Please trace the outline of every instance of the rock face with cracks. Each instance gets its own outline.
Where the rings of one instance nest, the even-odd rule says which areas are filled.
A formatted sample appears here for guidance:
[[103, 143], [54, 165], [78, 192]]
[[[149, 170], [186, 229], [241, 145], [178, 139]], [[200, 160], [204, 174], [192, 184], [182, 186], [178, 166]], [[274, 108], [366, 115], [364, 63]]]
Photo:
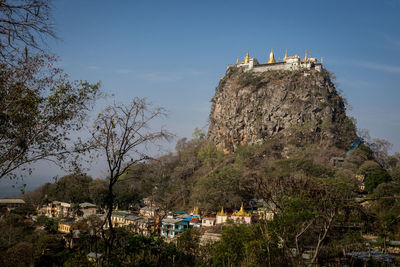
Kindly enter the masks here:
[[326, 144], [345, 147], [356, 137], [354, 123], [346, 116], [344, 101], [335, 88], [327, 71], [268, 71], [261, 73], [246, 72], [236, 67], [229, 67], [225, 75], [220, 81], [212, 101], [207, 139], [227, 153], [234, 151], [239, 145], [250, 145], [260, 143], [267, 139], [278, 135], [288, 139], [297, 137], [313, 142], [322, 142]]

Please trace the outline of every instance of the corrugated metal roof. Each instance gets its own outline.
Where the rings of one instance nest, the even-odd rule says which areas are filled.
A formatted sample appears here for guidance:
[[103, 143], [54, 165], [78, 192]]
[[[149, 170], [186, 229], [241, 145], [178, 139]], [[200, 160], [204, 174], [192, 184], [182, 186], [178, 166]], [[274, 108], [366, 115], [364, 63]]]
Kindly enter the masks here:
[[25, 201], [22, 199], [0, 199], [0, 204], [25, 204]]

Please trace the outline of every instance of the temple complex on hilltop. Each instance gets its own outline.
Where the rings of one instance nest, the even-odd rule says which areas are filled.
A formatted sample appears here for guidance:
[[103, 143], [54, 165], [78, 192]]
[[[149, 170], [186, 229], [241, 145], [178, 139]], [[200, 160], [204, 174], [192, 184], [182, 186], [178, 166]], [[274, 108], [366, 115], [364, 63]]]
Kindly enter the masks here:
[[[308, 57], [306, 49], [305, 58], [301, 59], [298, 55], [292, 56], [287, 56], [287, 50], [283, 59], [284, 60], [277, 62], [275, 59], [274, 53], [272, 48], [268, 60], [264, 65], [259, 63], [256, 58], [250, 58], [248, 50], [245, 57], [243, 61], [237, 60], [235, 67], [243, 67], [246, 71], [263, 72], [273, 70], [288, 70], [292, 71], [297, 70], [309, 70], [314, 69], [317, 71], [322, 71], [322, 57], [319, 63], [316, 58]], [[231, 65], [227, 67], [233, 67]]]

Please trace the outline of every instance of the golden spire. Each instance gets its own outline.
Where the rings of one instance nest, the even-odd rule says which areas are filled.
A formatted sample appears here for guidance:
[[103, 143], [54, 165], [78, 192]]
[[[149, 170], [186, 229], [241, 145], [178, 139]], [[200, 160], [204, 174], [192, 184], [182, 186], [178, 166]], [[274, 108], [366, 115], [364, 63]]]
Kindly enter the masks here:
[[274, 56], [273, 49], [271, 49], [270, 55], [268, 60], [267, 63], [267, 64], [276, 63], [276, 62], [274, 58]]
[[252, 216], [248, 213], [244, 211], [243, 203], [242, 201], [240, 210], [235, 212], [232, 214], [233, 216], [242, 217], [250, 217]]
[[323, 64], [323, 57], [321, 55], [321, 64]]
[[285, 55], [282, 61], [285, 62], [286, 62], [287, 56], [287, 48], [285, 51]]
[[217, 213], [217, 216], [227, 216], [227, 215], [224, 211], [223, 207], [222, 207], [220, 212]]
[[305, 52], [305, 56], [303, 60], [304, 61], [308, 61], [307, 50], [306, 48]]
[[244, 59], [244, 64], [250, 63], [249, 62], [249, 58], [250, 60], [248, 49], [246, 55]]
[[197, 206], [196, 206], [193, 208], [192, 215], [199, 215], [199, 210]]
[[238, 66], [239, 62], [239, 58], [238, 57], [236, 63]]
[[118, 202], [116, 205], [115, 211], [118, 211], [119, 207], [118, 206]]

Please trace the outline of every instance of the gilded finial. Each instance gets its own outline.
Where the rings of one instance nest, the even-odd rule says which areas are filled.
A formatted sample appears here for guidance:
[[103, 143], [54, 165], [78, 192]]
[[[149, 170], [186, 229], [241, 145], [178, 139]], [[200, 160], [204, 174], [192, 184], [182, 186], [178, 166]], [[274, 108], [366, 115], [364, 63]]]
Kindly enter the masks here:
[[198, 207], [196, 206], [193, 208], [192, 215], [199, 215], [200, 214], [199, 211]]
[[115, 210], [118, 211], [119, 207], [118, 208], [118, 204], [117, 202]]
[[308, 61], [307, 48], [305, 51], [305, 56], [303, 60], [306, 61]]
[[249, 62], [249, 58], [250, 60], [249, 53], [249, 52], [248, 49], [246, 55], [244, 59], [244, 64], [250, 63]]
[[222, 207], [220, 212], [217, 213], [217, 216], [227, 216], [227, 215], [224, 211], [223, 207]]
[[239, 64], [239, 58], [237, 58], [236, 64]]
[[282, 61], [285, 62], [286, 62], [287, 56], [287, 48], [285, 51], [285, 55]]
[[273, 49], [272, 47], [269, 58], [267, 62], [267, 64], [276, 63], [274, 56]]
[[232, 214], [233, 216], [244, 217], [250, 217], [252, 216], [248, 213], [244, 211], [244, 208], [243, 203], [242, 201], [240, 210], [235, 212]]

